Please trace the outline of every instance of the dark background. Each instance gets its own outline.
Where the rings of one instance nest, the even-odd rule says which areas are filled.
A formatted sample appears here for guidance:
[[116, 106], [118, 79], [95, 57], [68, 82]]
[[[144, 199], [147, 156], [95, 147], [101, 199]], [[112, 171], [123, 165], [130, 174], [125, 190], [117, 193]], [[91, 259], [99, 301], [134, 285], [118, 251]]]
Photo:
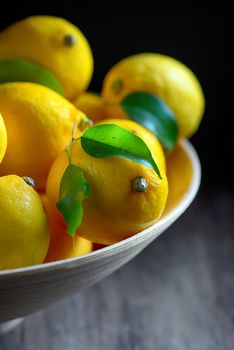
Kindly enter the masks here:
[[42, 14], [62, 16], [79, 26], [89, 40], [94, 54], [95, 70], [90, 89], [100, 91], [104, 75], [112, 65], [122, 58], [140, 52], [157, 52], [173, 56], [191, 68], [201, 82], [206, 98], [206, 109], [204, 118], [198, 131], [192, 139], [200, 157], [202, 165], [202, 187], [193, 204], [172, 227], [123, 268], [98, 284], [60, 303], [26, 318], [24, 324], [12, 333], [0, 338], [0, 350], [31, 350], [38, 347], [43, 350], [234, 350], [234, 244], [233, 229], [234, 225], [233, 168], [234, 140], [232, 126], [233, 113], [232, 108], [233, 99], [232, 66], [230, 51], [233, 44], [231, 37], [232, 22], [231, 11], [221, 3], [216, 7], [213, 2], [207, 7], [191, 1], [187, 7], [176, 2], [174, 6], [159, 1], [110, 2], [107, 7], [98, 2], [77, 2], [64, 1], [60, 6], [58, 2], [32, 1], [19, 1], [16, 5], [9, 1], [9, 9], [0, 10], [0, 29], [16, 20], [35, 14]]
[[94, 54], [95, 66], [94, 74], [90, 89], [96, 91], [100, 91], [103, 79], [110, 67], [122, 58], [140, 52], [157, 52], [172, 56], [189, 66], [197, 76], [204, 90], [206, 101], [206, 110], [200, 129], [192, 139], [202, 161], [203, 175], [203, 186], [213, 189], [219, 185], [233, 187], [233, 168], [232, 163], [234, 147], [234, 140], [231, 128], [232, 114], [231, 108], [232, 100], [230, 85], [231, 73], [230, 51], [233, 44], [230, 37], [232, 22], [228, 8], [220, 6], [209, 5], [207, 9], [196, 4], [187, 6], [176, 3], [176, 7], [161, 1], [127, 1], [109, 2], [109, 6], [105, 6], [100, 2], [64, 1], [61, 5], [57, 2], [35, 1], [21, 1], [16, 4], [8, 3], [11, 8], [0, 11], [0, 29], [19, 19], [36, 14], [42, 14], [62, 16], [74, 23], [83, 31], [89, 41]]

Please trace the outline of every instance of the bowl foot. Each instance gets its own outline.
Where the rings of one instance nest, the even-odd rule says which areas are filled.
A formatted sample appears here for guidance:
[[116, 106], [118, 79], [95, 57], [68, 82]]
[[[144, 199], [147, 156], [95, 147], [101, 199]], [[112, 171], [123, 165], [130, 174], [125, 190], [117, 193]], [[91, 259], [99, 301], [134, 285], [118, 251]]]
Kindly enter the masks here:
[[23, 318], [19, 318], [6, 322], [0, 323], [0, 335], [2, 335], [11, 331], [15, 328], [19, 326], [22, 322], [25, 319]]

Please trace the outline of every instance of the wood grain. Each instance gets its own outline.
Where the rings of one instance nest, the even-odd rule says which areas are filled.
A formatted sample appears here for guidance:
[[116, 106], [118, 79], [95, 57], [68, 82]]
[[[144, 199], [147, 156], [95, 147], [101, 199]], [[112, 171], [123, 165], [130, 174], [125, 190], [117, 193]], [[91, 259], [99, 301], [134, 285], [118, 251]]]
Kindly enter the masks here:
[[218, 190], [214, 193], [204, 192], [198, 196], [195, 202], [185, 214], [162, 236], [155, 241], [138, 256], [121, 269], [98, 284], [75, 295], [45, 310], [28, 317], [18, 329], [0, 338], [0, 350], [29, 350], [33, 349], [48, 350], [171, 350], [234, 350], [234, 217], [233, 213], [234, 199], [228, 190]]

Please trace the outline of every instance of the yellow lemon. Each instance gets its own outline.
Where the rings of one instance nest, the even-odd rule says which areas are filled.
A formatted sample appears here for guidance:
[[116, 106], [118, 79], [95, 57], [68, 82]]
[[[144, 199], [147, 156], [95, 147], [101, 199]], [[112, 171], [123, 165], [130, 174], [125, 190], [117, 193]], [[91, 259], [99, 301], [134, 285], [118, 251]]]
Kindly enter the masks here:
[[7, 147], [7, 134], [5, 124], [1, 115], [0, 113], [0, 162], [1, 164], [1, 160], [2, 161], [6, 151]]
[[172, 153], [168, 156], [166, 161], [167, 167], [167, 171], [168, 185], [169, 189], [167, 201], [165, 209], [163, 213], [165, 215], [175, 207], [187, 193], [190, 185], [193, 173], [193, 167], [190, 159], [187, 154], [183, 148], [179, 143], [175, 148]]
[[[76, 233], [82, 237], [95, 243], [108, 244], [114, 243], [131, 236], [155, 223], [160, 217], [166, 202], [168, 190], [167, 178], [162, 166], [163, 161], [158, 163], [162, 178], [161, 180], [155, 171], [140, 164], [118, 157], [100, 159], [89, 156], [82, 148], [80, 142], [75, 142], [71, 148], [71, 161], [82, 169], [91, 189], [91, 196], [84, 201], [84, 216], [80, 227]], [[56, 202], [58, 202], [60, 181], [65, 170], [68, 164], [67, 154], [64, 152], [57, 158], [53, 164], [48, 177], [47, 186], [47, 194], [50, 204], [56, 213]], [[157, 159], [163, 156], [162, 150], [154, 155]], [[61, 215], [57, 210], [58, 221], [64, 222]]]
[[48, 253], [45, 259], [45, 262], [49, 262], [61, 260], [75, 257], [88, 254], [88, 253], [92, 252], [93, 243], [77, 235], [73, 241], [72, 237], [67, 234], [66, 230], [66, 226], [60, 224], [58, 228], [57, 235], [52, 237], [49, 248]]
[[0, 84], [0, 109], [7, 129], [8, 141], [7, 150], [4, 158], [0, 166], [0, 175], [16, 174], [20, 176], [31, 176], [35, 181], [37, 189], [44, 189], [46, 180], [51, 164], [56, 157], [66, 146], [70, 140], [74, 121], [78, 124], [85, 115], [76, 109], [71, 103], [50, 89], [41, 85], [30, 83], [8, 83], [4, 84]]
[[49, 223], [51, 238], [49, 247], [47, 255], [44, 262], [50, 262], [70, 258], [90, 253], [92, 250], [93, 246], [92, 242], [82, 238], [77, 235], [73, 241], [72, 237], [66, 233], [66, 225], [58, 221], [58, 217], [54, 213], [52, 209], [49, 204], [47, 196], [45, 194], [41, 194], [41, 198], [45, 208], [47, 215]]
[[86, 89], [91, 79], [93, 68], [93, 60], [91, 50], [87, 40], [82, 33], [77, 27], [66, 20], [61, 18], [49, 16], [32, 16], [15, 23], [11, 25], [0, 33], [0, 59], [9, 59], [22, 58], [41, 65], [51, 70], [57, 76], [65, 91], [65, 97], [70, 100], [74, 99], [77, 95]]
[[40, 198], [36, 191], [21, 178], [15, 175], [10, 175], [8, 176], [0, 177], [0, 269], [10, 269], [32, 265], [39, 264], [43, 262], [47, 253], [50, 238], [49, 233], [49, 229], [45, 212], [42, 205]]
[[86, 116], [90, 119], [95, 123], [107, 118], [107, 114], [104, 103], [102, 97], [97, 94], [90, 92], [85, 92], [77, 97], [73, 102], [73, 103], [76, 107], [77, 108], [86, 114]]
[[123, 59], [113, 67], [107, 74], [105, 78], [102, 93], [103, 98], [107, 104], [107, 109], [110, 117], [119, 118], [128, 118], [120, 106], [121, 100], [130, 93], [138, 91], [143, 92], [147, 92], [159, 96], [169, 107], [174, 113], [178, 122], [181, 136], [189, 137], [197, 130], [204, 112], [204, 96], [199, 82], [191, 70], [183, 64], [173, 58], [164, 55], [153, 53], [142, 53]]

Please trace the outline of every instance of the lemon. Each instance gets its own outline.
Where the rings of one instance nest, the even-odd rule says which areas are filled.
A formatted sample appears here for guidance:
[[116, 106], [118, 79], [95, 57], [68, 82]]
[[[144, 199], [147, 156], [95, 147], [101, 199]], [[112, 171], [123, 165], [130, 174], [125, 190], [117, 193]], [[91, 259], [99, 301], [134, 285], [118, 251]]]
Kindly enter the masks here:
[[52, 238], [49, 248], [48, 253], [45, 259], [45, 262], [49, 262], [61, 260], [75, 257], [88, 254], [88, 253], [92, 252], [93, 243], [77, 235], [73, 241], [72, 237], [67, 234], [65, 226], [60, 225], [60, 229], [57, 235]]
[[[84, 214], [82, 223], [77, 232], [78, 235], [95, 243], [99, 243], [108, 245], [129, 237], [155, 223], [160, 217], [165, 206], [168, 192], [168, 188], [167, 177], [164, 171], [165, 162], [163, 153], [160, 145], [158, 142], [153, 155], [157, 161], [162, 178], [161, 180], [154, 170], [129, 160], [117, 157], [109, 158], [95, 158], [88, 155], [83, 149], [79, 141], [71, 146], [71, 160], [72, 164], [78, 165], [82, 170], [91, 190], [91, 195], [83, 203], [83, 208]], [[59, 222], [64, 225], [65, 223], [63, 218], [56, 208], [56, 204], [59, 199], [59, 190], [61, 179], [68, 164], [67, 154], [64, 151], [55, 161], [52, 166], [48, 177], [46, 191], [50, 205]], [[133, 122], [136, 133], [140, 130], [139, 135], [142, 131], [142, 127]]]
[[46, 214], [45, 213], [39, 196], [36, 191], [21, 178], [15, 175], [10, 175], [8, 176], [0, 177], [0, 269], [10, 269], [32, 265], [39, 264], [43, 262], [47, 253], [50, 237]]
[[102, 97], [97, 94], [90, 92], [84, 92], [76, 98], [73, 102], [74, 105], [80, 110], [85, 113], [87, 117], [95, 123], [107, 118], [107, 112], [105, 108], [104, 102], [102, 98]]
[[0, 166], [0, 175], [16, 174], [20, 176], [30, 176], [35, 180], [36, 188], [42, 190], [45, 186], [46, 180], [51, 164], [58, 154], [64, 150], [68, 143], [71, 137], [74, 122], [78, 124], [85, 115], [76, 109], [71, 103], [52, 90], [41, 85], [30, 83], [8, 83], [4, 84], [0, 84], [0, 109], [7, 129], [8, 141], [7, 150], [4, 158]]
[[58, 17], [48, 16], [33, 16], [24, 19], [11, 25], [0, 33], [0, 59], [25, 59], [43, 66], [49, 69], [57, 76], [65, 91], [65, 97], [71, 100], [87, 88], [92, 76], [93, 68], [93, 59], [91, 50], [88, 41], [82, 33], [77, 27], [66, 20]]
[[197, 129], [203, 115], [205, 105], [203, 92], [199, 82], [191, 70], [185, 65], [173, 58], [164, 55], [153, 53], [142, 53], [123, 59], [113, 67], [107, 74], [105, 78], [102, 91], [102, 95], [107, 105], [107, 110], [110, 117], [119, 118], [128, 118], [120, 106], [121, 100], [130, 93], [138, 91], [151, 93], [160, 97], [169, 107], [174, 113], [177, 119], [181, 136], [188, 137], [192, 135]]
[[180, 143], [178, 144], [170, 155], [168, 156], [166, 161], [167, 165], [167, 171], [168, 185], [169, 189], [167, 201], [165, 209], [163, 213], [164, 215], [170, 212], [174, 208], [175, 208], [182, 199], [188, 192], [191, 182], [193, 174], [193, 166], [191, 160], [186, 152]]
[[0, 113], [0, 162], [1, 164], [1, 160], [2, 161], [6, 151], [7, 147], [7, 134], [5, 124], [1, 115]]

